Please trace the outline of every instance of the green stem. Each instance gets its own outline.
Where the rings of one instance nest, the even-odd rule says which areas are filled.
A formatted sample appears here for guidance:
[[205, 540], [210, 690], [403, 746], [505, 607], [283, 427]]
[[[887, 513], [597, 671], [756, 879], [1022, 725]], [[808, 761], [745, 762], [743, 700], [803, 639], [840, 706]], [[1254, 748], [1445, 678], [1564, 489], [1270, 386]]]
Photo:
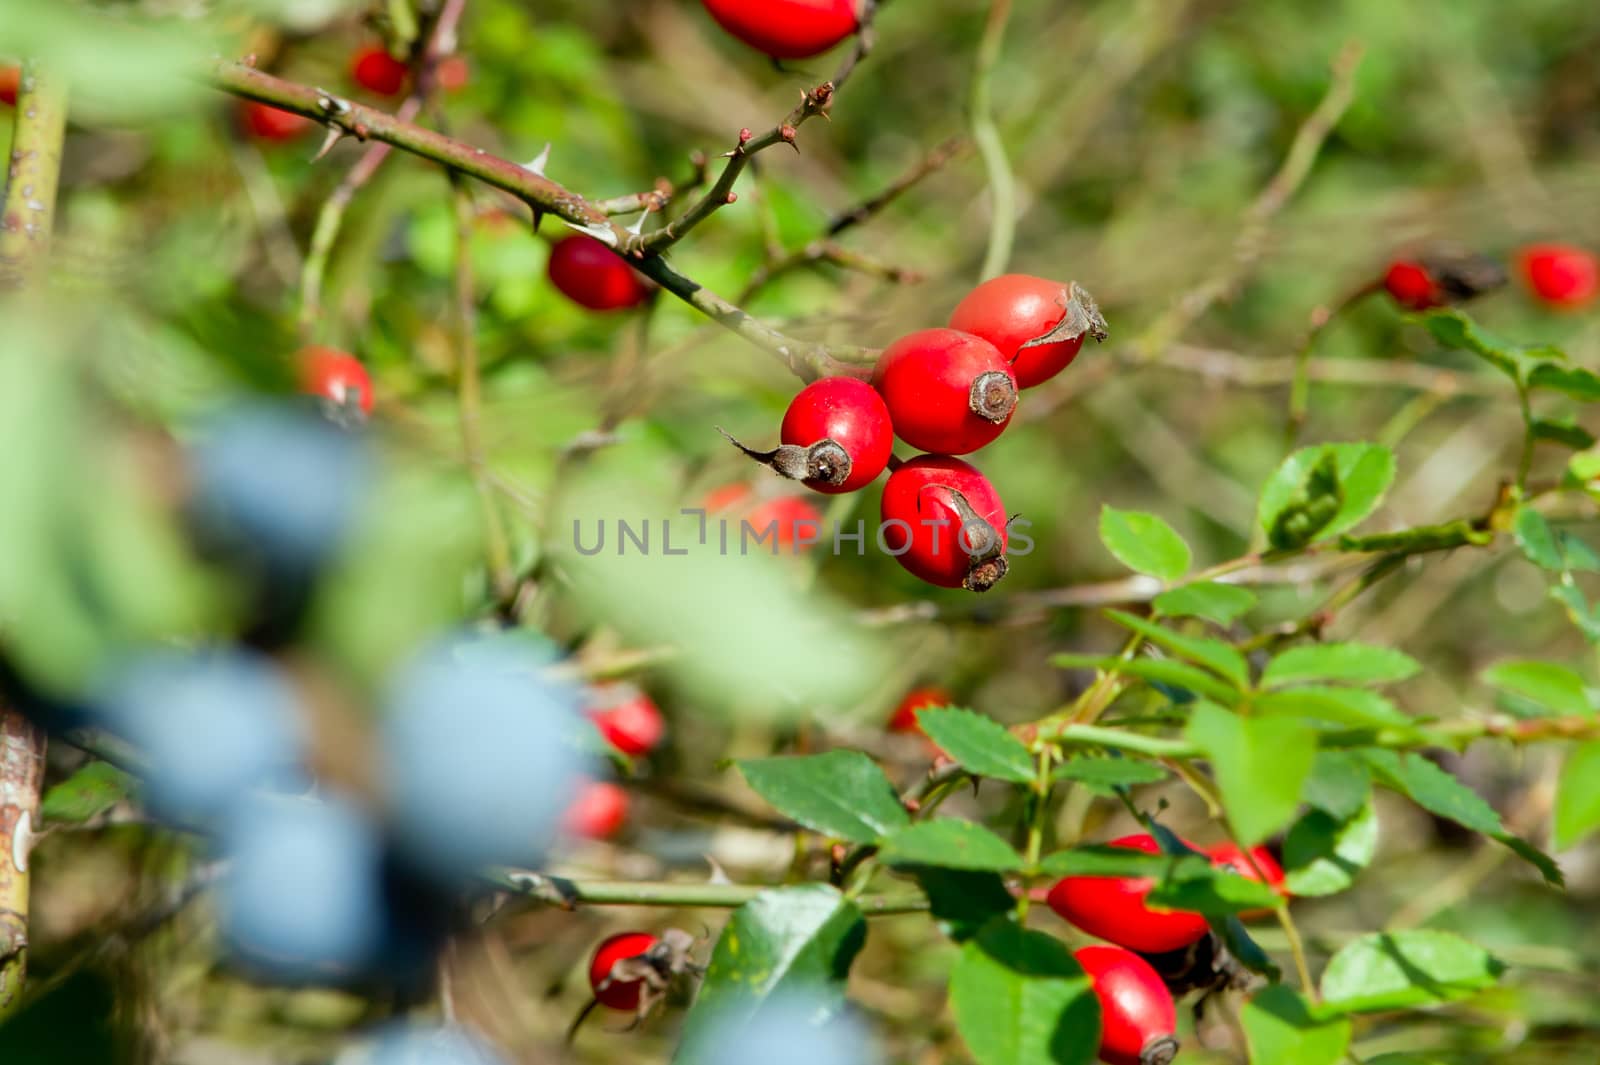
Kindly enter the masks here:
[[[774, 887], [763, 885], [618, 881], [578, 881], [521, 871], [506, 871], [487, 875], [485, 879], [499, 889], [544, 903], [570, 908], [586, 905], [599, 906], [671, 906], [689, 908], [735, 908], [745, 904]], [[917, 891], [889, 894], [859, 896], [854, 903], [868, 916], [883, 916], [927, 911], [928, 899]]]
[[1524, 425], [1524, 432], [1515, 485], [1519, 499], [1525, 494], [1527, 481], [1531, 472], [1535, 446], [1534, 423], [1528, 387], [1525, 383], [1519, 380], [1517, 386], [1519, 407]]
[[66, 118], [65, 88], [48, 72], [42, 73], [31, 63], [24, 63], [20, 80], [7, 182], [0, 208], [0, 290], [19, 287], [42, 274], [52, 235]]
[[991, 0], [988, 17], [979, 43], [969, 102], [972, 135], [986, 171], [991, 201], [991, 221], [987, 247], [980, 273], [980, 280], [987, 280], [1004, 272], [1011, 256], [1016, 226], [1015, 178], [1006, 155], [1004, 144], [992, 114], [991, 84], [993, 71], [998, 61], [1012, 5], [1011, 0]]
[[[1053, 760], [1051, 752], [1047, 749], [1039, 752], [1037, 758], [1037, 769], [1032, 788], [1033, 795], [1029, 804], [1029, 820], [1025, 856], [1025, 868], [1031, 872], [1036, 869], [1043, 849], [1044, 824], [1052, 782], [1051, 775]], [[1018, 892], [1016, 910], [1019, 923], [1026, 920], [1031, 900], [1027, 889]]]

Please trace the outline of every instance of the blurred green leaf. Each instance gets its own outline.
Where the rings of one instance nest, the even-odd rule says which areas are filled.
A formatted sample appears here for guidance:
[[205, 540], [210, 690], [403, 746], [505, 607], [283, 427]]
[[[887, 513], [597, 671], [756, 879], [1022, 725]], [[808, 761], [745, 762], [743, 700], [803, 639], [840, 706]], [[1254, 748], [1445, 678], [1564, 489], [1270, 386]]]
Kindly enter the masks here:
[[1379, 825], [1375, 810], [1369, 802], [1353, 816], [1341, 820], [1320, 809], [1310, 810], [1291, 827], [1284, 844], [1284, 861], [1287, 887], [1293, 896], [1312, 897], [1331, 895], [1349, 889], [1356, 877], [1371, 861], [1376, 852], [1379, 833]]
[[1316, 736], [1293, 718], [1246, 718], [1204, 701], [1194, 707], [1185, 735], [1204, 751], [1211, 762], [1223, 803], [1240, 844], [1249, 848], [1284, 826], [1292, 817], [1298, 805], [1303, 784], [1311, 770], [1316, 752]]
[[1404, 551], [1410, 553], [1443, 550], [1463, 546], [1484, 546], [1494, 541], [1494, 532], [1476, 529], [1469, 521], [1458, 520], [1445, 524], [1415, 527], [1394, 533], [1382, 533], [1359, 537], [1341, 536], [1339, 542], [1340, 550], [1354, 552], [1377, 552]]
[[1371, 933], [1350, 942], [1329, 961], [1319, 984], [1327, 1011], [1341, 1013], [1374, 1012], [1417, 1007], [1455, 1000], [1494, 986], [1505, 967], [1485, 950], [1451, 933], [1432, 930], [1409, 930], [1390, 933]]
[[1241, 689], [1249, 687], [1249, 670], [1243, 655], [1231, 645], [1215, 639], [1183, 635], [1156, 623], [1118, 610], [1108, 610], [1107, 614], [1112, 620], [1141, 635], [1152, 643], [1180, 657], [1208, 668]]
[[1391, 450], [1372, 443], [1341, 443], [1304, 448], [1290, 455], [1263, 487], [1258, 508], [1258, 521], [1275, 549], [1293, 549], [1343, 532], [1361, 522], [1377, 508], [1395, 475], [1395, 459]]
[[87, 821], [121, 803], [131, 792], [135, 781], [127, 774], [106, 762], [91, 762], [45, 792], [40, 804], [40, 815], [45, 821], [71, 823]]
[[1414, 722], [1391, 701], [1379, 693], [1365, 689], [1322, 686], [1313, 685], [1260, 694], [1252, 697], [1250, 705], [1262, 715], [1299, 717], [1304, 720], [1328, 722], [1356, 728], [1409, 728]]
[[1251, 1065], [1335, 1065], [1345, 1059], [1351, 1033], [1351, 1022], [1345, 1018], [1322, 1019], [1314, 1015], [1306, 1002], [1294, 990], [1282, 985], [1273, 985], [1258, 991], [1246, 1002], [1238, 1017], [1245, 1033]]
[[1070, 654], [1059, 654], [1051, 657], [1051, 664], [1063, 668], [1088, 668], [1174, 686], [1227, 703], [1235, 702], [1240, 695], [1236, 690], [1207, 672], [1185, 662], [1170, 659], [1139, 656], [1128, 659]]
[[1256, 605], [1256, 596], [1249, 589], [1236, 585], [1212, 581], [1198, 581], [1165, 591], [1155, 598], [1152, 604], [1158, 613], [1173, 617], [1195, 616], [1213, 621], [1220, 625], [1227, 625]]
[[737, 764], [750, 786], [776, 809], [813, 831], [862, 844], [871, 844], [909, 824], [909, 818], [888, 778], [871, 758], [858, 751], [841, 750], [812, 755], [741, 760]]
[[1561, 445], [1576, 450], [1592, 447], [1596, 442], [1594, 436], [1571, 420], [1562, 421], [1546, 418], [1535, 418], [1530, 425], [1535, 439]]
[[1357, 754], [1345, 751], [1319, 751], [1314, 761], [1312, 771], [1305, 784], [1303, 795], [1305, 801], [1340, 821], [1348, 820], [1366, 805], [1371, 792], [1371, 778], [1366, 765]]
[[1528, 384], [1531, 388], [1557, 391], [1584, 402], [1600, 401], [1600, 376], [1585, 368], [1542, 363], [1533, 367], [1528, 375]]
[[950, 1001], [957, 1027], [978, 1065], [1087, 1065], [1096, 1058], [1100, 1036], [1099, 1007], [1089, 980], [1065, 946], [1053, 936], [1019, 927], [1005, 918], [996, 918], [965, 944], [950, 979]]
[[1350, 642], [1305, 645], [1291, 648], [1275, 656], [1262, 673], [1263, 687], [1280, 687], [1315, 681], [1331, 681], [1350, 684], [1389, 683], [1407, 679], [1421, 670], [1420, 664], [1409, 656], [1394, 648]]
[[931, 917], [943, 925], [948, 935], [958, 943], [967, 940], [992, 918], [1010, 913], [1016, 907], [1016, 900], [1000, 875], [994, 872], [941, 868], [933, 866], [901, 866], [898, 871], [913, 876], [928, 898]]
[[1558, 784], [1554, 818], [1554, 846], [1559, 849], [1571, 847], [1600, 826], [1600, 743], [1591, 742], [1573, 748], [1567, 753]]
[[1526, 557], [1536, 565], [1547, 570], [1560, 571], [1566, 568], [1565, 558], [1554, 531], [1542, 514], [1530, 507], [1521, 507], [1514, 518], [1514, 534], [1516, 541]]
[[945, 818], [937, 820], [919, 822], [893, 832], [882, 844], [879, 859], [890, 866], [910, 865], [979, 871], [1012, 872], [1022, 869], [1023, 859], [1008, 843], [983, 826], [971, 822]]
[[1588, 714], [1593, 712], [1582, 677], [1570, 669], [1555, 663], [1533, 660], [1513, 660], [1497, 663], [1480, 674], [1484, 682], [1496, 688], [1523, 696], [1559, 713], [1574, 715]]
[[1192, 560], [1191, 550], [1180, 535], [1158, 516], [1142, 512], [1121, 510], [1103, 504], [1099, 522], [1099, 535], [1106, 548], [1123, 564], [1136, 572], [1170, 582], [1181, 578], [1187, 571]]
[[1001, 724], [988, 717], [961, 708], [930, 708], [917, 712], [917, 720], [924, 733], [948, 756], [975, 775], [1026, 784], [1032, 782], [1037, 775], [1035, 760], [1026, 747]]
[[1546, 349], [1527, 349], [1485, 330], [1463, 312], [1451, 308], [1431, 311], [1423, 321], [1436, 341], [1447, 348], [1472, 352], [1519, 383], [1525, 380], [1527, 374], [1542, 358], [1552, 354]]
[[1068, 759], [1056, 768], [1053, 775], [1055, 780], [1081, 783], [1103, 794], [1111, 794], [1114, 788], [1129, 787], [1159, 782], [1168, 778], [1168, 771], [1156, 764], [1124, 758], [1076, 756]]

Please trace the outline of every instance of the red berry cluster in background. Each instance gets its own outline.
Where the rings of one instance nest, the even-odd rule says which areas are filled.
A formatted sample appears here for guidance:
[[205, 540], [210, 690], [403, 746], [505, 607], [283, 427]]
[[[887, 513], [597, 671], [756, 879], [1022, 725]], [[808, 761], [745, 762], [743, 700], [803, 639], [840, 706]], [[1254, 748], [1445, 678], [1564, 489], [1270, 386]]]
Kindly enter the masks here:
[[240, 118], [245, 131], [258, 140], [270, 143], [283, 143], [295, 140], [307, 133], [316, 125], [311, 119], [255, 101], [243, 101], [240, 106]]
[[301, 391], [324, 401], [338, 410], [358, 412], [362, 415], [371, 414], [375, 402], [370, 376], [362, 363], [350, 353], [326, 346], [314, 345], [301, 349], [296, 358], [300, 379]]
[[371, 44], [358, 50], [351, 58], [350, 72], [352, 80], [358, 85], [380, 96], [393, 97], [402, 93], [409, 79], [410, 69], [406, 63], [396, 58], [383, 45]]
[[0, 70], [0, 103], [14, 107], [18, 97], [21, 73], [20, 68], [16, 66], [2, 66]]
[[1563, 309], [1575, 309], [1590, 303], [1600, 291], [1600, 260], [1591, 252], [1568, 244], [1542, 243], [1526, 246], [1519, 252], [1518, 260], [1524, 280], [1535, 297], [1550, 306]]
[[775, 59], [797, 59], [815, 56], [832, 48], [859, 29], [860, 0], [712, 0], [703, 0], [705, 7], [715, 21], [732, 36]]
[[548, 276], [554, 286], [572, 301], [585, 308], [597, 311], [613, 311], [632, 307], [646, 300], [650, 291], [645, 280], [598, 239], [584, 234], [571, 234], [558, 241], [552, 248], [547, 266]]
[[[1496, 261], [1484, 255], [1451, 251], [1437, 251], [1426, 254], [1400, 257], [1390, 262], [1379, 285], [1401, 309], [1418, 312], [1462, 303], [1505, 285], [1508, 274]], [[1583, 248], [1563, 243], [1537, 243], [1524, 246], [1513, 255], [1520, 277], [1530, 294], [1539, 302], [1554, 309], [1573, 310], [1589, 304], [1600, 292], [1600, 257]]]
[[[891, 468], [880, 505], [883, 544], [909, 572], [935, 586], [986, 591], [1007, 573], [1007, 514], [994, 485], [974, 466], [954, 456], [972, 453], [995, 440], [1011, 421], [1020, 389], [1042, 383], [1072, 363], [1087, 334], [1103, 340], [1106, 326], [1092, 298], [1081, 287], [1023, 275], [1005, 275], [978, 286], [957, 307], [950, 327], [921, 330], [899, 338], [880, 354], [868, 383], [849, 377], [826, 378], [808, 385], [791, 401], [780, 428], [781, 446], [767, 453], [734, 444], [780, 474], [828, 495], [858, 490]], [[928, 453], [901, 463], [892, 454], [893, 436]]]

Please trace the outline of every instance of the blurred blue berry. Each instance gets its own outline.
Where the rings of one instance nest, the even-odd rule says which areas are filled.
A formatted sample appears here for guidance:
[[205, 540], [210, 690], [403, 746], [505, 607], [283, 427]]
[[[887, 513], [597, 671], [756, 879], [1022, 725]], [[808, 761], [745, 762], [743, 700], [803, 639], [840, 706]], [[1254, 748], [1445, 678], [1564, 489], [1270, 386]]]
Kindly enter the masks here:
[[304, 572], [322, 563], [339, 545], [352, 522], [372, 474], [364, 440], [297, 404], [257, 402], [231, 408], [211, 418], [190, 446], [194, 482], [193, 513], [202, 536], [219, 546], [260, 556], [270, 566]]
[[247, 969], [274, 978], [299, 982], [344, 982], [359, 974], [379, 951], [384, 922], [381, 876], [382, 847], [375, 829], [358, 809], [343, 800], [257, 795], [238, 804], [224, 825], [220, 842], [229, 864], [218, 895], [222, 936], [236, 960]]
[[507, 1065], [506, 1059], [486, 1043], [463, 1028], [452, 1026], [417, 1026], [394, 1027], [370, 1041], [341, 1054], [334, 1065]]
[[219, 816], [249, 788], [273, 784], [304, 785], [301, 764], [303, 724], [294, 690], [270, 660], [239, 651], [211, 650], [196, 652], [162, 651], [138, 658], [107, 676], [100, 705], [102, 724], [134, 745], [143, 765], [145, 803], [154, 815], [185, 825], [201, 824]]
[[393, 834], [422, 866], [443, 877], [464, 876], [485, 865], [535, 865], [556, 834], [563, 812], [591, 763], [578, 745], [585, 726], [578, 690], [542, 676], [545, 658], [503, 640], [474, 645], [455, 640], [433, 647], [402, 671], [393, 686], [384, 723], [385, 783], [392, 798]]
[[852, 1014], [838, 1012], [837, 998], [797, 990], [779, 993], [761, 1004], [754, 1013], [713, 1022], [697, 1045], [703, 1050], [694, 1059], [698, 1065], [871, 1065], [875, 1060], [869, 1030]]

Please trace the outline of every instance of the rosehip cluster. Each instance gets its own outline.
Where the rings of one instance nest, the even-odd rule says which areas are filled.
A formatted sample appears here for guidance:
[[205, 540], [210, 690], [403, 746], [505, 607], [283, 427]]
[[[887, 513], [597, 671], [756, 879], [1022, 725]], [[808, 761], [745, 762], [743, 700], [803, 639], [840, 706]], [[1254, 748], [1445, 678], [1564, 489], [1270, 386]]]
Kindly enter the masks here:
[[[1211, 935], [1207, 920], [1199, 914], [1150, 906], [1147, 899], [1155, 884], [1148, 878], [1073, 876], [1058, 881], [1045, 898], [1051, 909], [1079, 929], [1111, 945], [1083, 947], [1075, 956], [1091, 979], [1101, 1004], [1103, 1024], [1100, 1058], [1111, 1065], [1164, 1065], [1176, 1055], [1174, 992], [1206, 985], [1214, 974], [1205, 974], [1198, 985], [1182, 970], [1195, 958], [1212, 956], [1198, 947]], [[1195, 848], [1215, 865], [1269, 886], [1286, 897], [1285, 872], [1265, 847], [1255, 847], [1247, 854], [1230, 842], [1207, 849]], [[1159, 843], [1149, 834], [1134, 834], [1111, 841], [1110, 846], [1154, 854], [1162, 852]], [[1246, 913], [1239, 916], [1249, 918], [1260, 914]]]
[[[1462, 303], [1506, 284], [1507, 272], [1495, 261], [1478, 253], [1436, 252], [1399, 258], [1389, 264], [1380, 285], [1401, 309], [1421, 311]], [[1583, 248], [1564, 243], [1537, 243], [1524, 246], [1514, 256], [1523, 283], [1536, 300], [1556, 310], [1571, 310], [1585, 306], [1600, 295], [1600, 257]]]
[[[1025, 275], [1006, 275], [978, 285], [955, 309], [949, 327], [922, 330], [899, 338], [881, 353], [867, 381], [841, 375], [809, 384], [791, 402], [780, 425], [780, 447], [761, 452], [728, 438], [750, 457], [822, 494], [855, 492], [891, 469], [881, 502], [881, 541], [908, 571], [932, 585], [985, 592], [1006, 574], [1007, 516], [997, 491], [979, 470], [959, 458], [992, 443], [1009, 424], [1021, 389], [1044, 383], [1072, 362], [1087, 336], [1104, 339], [1107, 327], [1092, 297], [1076, 283], [1063, 284]], [[926, 454], [902, 463], [891, 452], [895, 436]]]

